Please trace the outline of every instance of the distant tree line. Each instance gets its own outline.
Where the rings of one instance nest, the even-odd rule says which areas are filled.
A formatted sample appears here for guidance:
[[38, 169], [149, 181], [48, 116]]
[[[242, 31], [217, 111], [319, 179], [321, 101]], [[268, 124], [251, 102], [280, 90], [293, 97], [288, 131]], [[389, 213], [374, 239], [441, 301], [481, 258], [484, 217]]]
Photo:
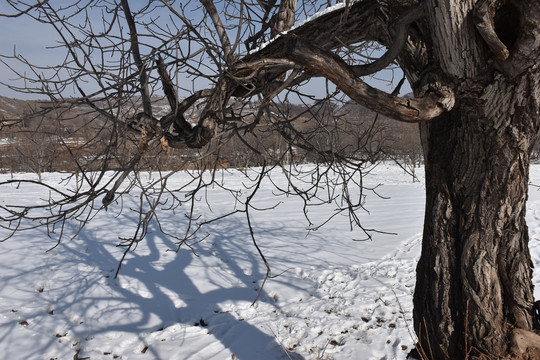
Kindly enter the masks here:
[[[206, 150], [186, 148], [182, 149], [165, 147], [145, 151], [137, 170], [143, 171], [176, 170], [205, 167], [227, 167], [242, 168], [262, 165], [267, 160], [287, 164], [293, 161], [306, 163], [330, 161], [335, 157], [346, 158], [353, 161], [374, 163], [381, 160], [395, 160], [410, 170], [421, 164], [423, 157], [417, 125], [392, 121], [360, 105], [348, 102], [339, 104], [325, 100], [313, 106], [285, 103], [271, 105], [252, 131], [242, 135], [234, 129], [225, 129]], [[83, 107], [70, 107], [69, 103], [52, 111], [48, 102], [27, 101], [25, 105], [7, 116], [2, 114], [2, 129], [0, 141], [0, 172], [31, 172], [39, 175], [44, 172], [77, 172], [79, 167], [96, 170], [113, 170], [126, 168], [130, 154], [141, 143], [141, 139], [133, 136], [113, 123], [106, 124], [108, 120]], [[236, 110], [249, 115], [258, 105], [254, 103], [248, 108]], [[296, 140], [294, 146], [286, 140], [287, 136]]]

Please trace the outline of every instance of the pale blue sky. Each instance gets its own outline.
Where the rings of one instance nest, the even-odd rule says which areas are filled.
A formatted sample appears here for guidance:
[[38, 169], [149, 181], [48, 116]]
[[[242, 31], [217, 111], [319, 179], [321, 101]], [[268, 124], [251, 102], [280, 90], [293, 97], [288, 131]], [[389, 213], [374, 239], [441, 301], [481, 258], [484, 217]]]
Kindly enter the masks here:
[[[30, 62], [41, 65], [50, 64], [55, 64], [62, 61], [64, 54], [64, 50], [47, 49], [47, 46], [54, 46], [57, 35], [53, 28], [50, 26], [31, 19], [25, 16], [14, 18], [10, 18], [0, 17], [0, 54], [11, 56], [15, 53], [22, 56]], [[17, 75], [10, 71], [5, 64], [0, 63], [0, 82], [14, 84], [22, 86], [22, 82], [16, 81]], [[6, 86], [0, 85], [0, 95], [17, 98], [29, 98], [23, 94], [17, 93], [7, 88]], [[17, 62], [4, 59], [7, 62], [17, 71], [23, 72], [28, 71], [28, 68]], [[0, 13], [4, 13], [13, 14], [13, 10], [1, 0], [0, 5]]]

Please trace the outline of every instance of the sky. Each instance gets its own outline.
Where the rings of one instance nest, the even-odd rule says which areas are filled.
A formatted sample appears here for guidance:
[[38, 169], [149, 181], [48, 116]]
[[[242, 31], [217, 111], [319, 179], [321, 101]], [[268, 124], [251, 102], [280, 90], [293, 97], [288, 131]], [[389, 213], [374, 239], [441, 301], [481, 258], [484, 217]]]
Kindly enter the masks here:
[[[31, 63], [41, 65], [55, 65], [63, 62], [65, 55], [65, 50], [56, 48], [58, 35], [52, 26], [40, 23], [27, 16], [22, 16], [15, 18], [0, 17], [0, 33], [5, 35], [0, 37], [0, 55], [9, 56], [16, 54], [22, 56]], [[15, 84], [23, 87], [23, 82], [17, 80], [18, 76], [10, 70], [7, 65], [0, 62], [0, 96], [25, 99], [34, 99], [40, 97], [35, 95], [19, 93], [8, 88], [5, 84]], [[387, 71], [377, 74], [377, 78], [367, 78], [366, 82], [371, 85], [387, 92], [391, 92], [402, 77], [400, 69], [393, 71]], [[319, 78], [311, 81], [304, 91], [317, 96], [323, 96], [327, 85], [324, 79]], [[15, 70], [23, 73], [29, 70], [27, 66], [4, 57], [3, 59]], [[13, 10], [4, 2], [0, 2], [0, 13], [12, 14]], [[407, 82], [403, 87], [401, 95], [411, 92], [410, 86]], [[207, 85], [195, 84], [196, 89], [203, 88]], [[196, 17], [196, 12], [190, 13]], [[388, 78], [394, 80], [389, 83]]]

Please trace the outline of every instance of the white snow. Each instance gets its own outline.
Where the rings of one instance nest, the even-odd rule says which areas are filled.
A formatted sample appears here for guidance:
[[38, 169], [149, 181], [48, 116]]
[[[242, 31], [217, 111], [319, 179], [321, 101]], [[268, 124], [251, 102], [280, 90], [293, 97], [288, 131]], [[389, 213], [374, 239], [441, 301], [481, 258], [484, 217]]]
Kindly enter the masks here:
[[[0, 351], [3, 359], [73, 359], [77, 351], [79, 358], [106, 359], [404, 359], [413, 344], [410, 328], [416, 261], [419, 255], [424, 207], [424, 183], [413, 183], [411, 177], [395, 166], [381, 164], [365, 181], [369, 184], [385, 184], [377, 190], [389, 200], [368, 195], [366, 206], [369, 212], [359, 214], [365, 226], [398, 234], [375, 234], [372, 241], [352, 241], [345, 217], [338, 217], [318, 231], [308, 232], [298, 199], [288, 198], [273, 211], [252, 213], [254, 228], [259, 244], [277, 277], [267, 281], [261, 300], [252, 306], [266, 269], [252, 243], [245, 221], [240, 215], [211, 224], [210, 236], [190, 250], [168, 251], [176, 246], [151, 226], [147, 238], [127, 258], [117, 279], [113, 279], [123, 249], [116, 247], [118, 237], [130, 235], [136, 216], [126, 209], [137, 204], [138, 198], [125, 199], [122, 215], [112, 204], [108, 212], [100, 213], [75, 240], [64, 242], [48, 253], [54, 242], [47, 238], [45, 228], [21, 233], [0, 244]], [[540, 263], [540, 193], [531, 186], [528, 208], [532, 258], [538, 270]], [[0, 191], [0, 204], [30, 202], [38, 197], [47, 198], [48, 194], [36, 190], [23, 193], [3, 187]], [[227, 194], [216, 187], [208, 190], [216, 213], [231, 206]], [[270, 184], [263, 183], [262, 192], [252, 199], [257, 207], [276, 205]], [[163, 221], [165, 226], [182, 226], [185, 220], [180, 210]], [[531, 180], [540, 184], [540, 164], [531, 167]], [[326, 208], [315, 207], [309, 211], [314, 218], [323, 218]], [[169, 185], [181, 184], [186, 174], [179, 173], [169, 179]], [[50, 181], [60, 178], [59, 174], [43, 174]], [[241, 181], [234, 172], [226, 181]], [[0, 175], [1, 182], [11, 175]], [[535, 283], [540, 274], [535, 269]]]

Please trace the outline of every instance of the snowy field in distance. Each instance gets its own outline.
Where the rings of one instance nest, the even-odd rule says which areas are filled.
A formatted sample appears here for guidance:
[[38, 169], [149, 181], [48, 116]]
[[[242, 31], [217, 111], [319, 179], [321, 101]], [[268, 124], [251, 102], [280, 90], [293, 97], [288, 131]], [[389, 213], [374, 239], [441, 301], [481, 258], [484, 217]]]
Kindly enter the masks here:
[[[416, 182], [395, 165], [382, 164], [365, 179], [368, 185], [385, 184], [377, 190], [388, 200], [368, 195], [366, 207], [370, 211], [359, 214], [364, 226], [398, 234], [375, 234], [372, 241], [352, 241], [347, 218], [340, 216], [319, 231], [309, 232], [298, 201], [292, 197], [271, 211], [253, 213], [254, 227], [259, 244], [277, 277], [266, 282], [262, 297], [255, 306], [251, 306], [264, 277], [265, 267], [252, 243], [245, 220], [241, 215], [211, 224], [210, 236], [195, 246], [196, 255], [186, 247], [178, 252], [165, 251], [176, 246], [150, 226], [148, 238], [126, 260], [117, 279], [113, 279], [123, 249], [116, 247], [118, 237], [128, 235], [134, 222], [133, 214], [126, 210], [120, 215], [113, 209], [99, 214], [75, 240], [65, 242], [46, 254], [55, 243], [46, 237], [46, 229], [38, 229], [20, 234], [0, 244], [0, 353], [4, 359], [246, 359], [404, 359], [414, 343], [408, 327], [412, 326], [411, 314], [416, 262], [419, 256], [424, 206], [424, 182]], [[537, 270], [540, 266], [540, 192], [531, 186], [528, 210], [532, 257]], [[2, 187], [0, 191], [0, 204], [29, 202], [42, 194], [29, 191], [23, 195]], [[269, 184], [263, 184], [262, 190], [253, 201], [258, 208], [277, 204]], [[216, 188], [212, 196], [214, 209], [228, 204]], [[532, 165], [530, 181], [540, 185], [540, 165]], [[186, 221], [180, 212], [169, 221]], [[169, 180], [182, 183], [182, 173]], [[325, 208], [310, 209], [314, 217]], [[56, 178], [59, 174], [45, 174], [43, 178]], [[535, 283], [539, 280], [540, 271], [535, 270]], [[2, 174], [0, 181], [10, 177]]]

